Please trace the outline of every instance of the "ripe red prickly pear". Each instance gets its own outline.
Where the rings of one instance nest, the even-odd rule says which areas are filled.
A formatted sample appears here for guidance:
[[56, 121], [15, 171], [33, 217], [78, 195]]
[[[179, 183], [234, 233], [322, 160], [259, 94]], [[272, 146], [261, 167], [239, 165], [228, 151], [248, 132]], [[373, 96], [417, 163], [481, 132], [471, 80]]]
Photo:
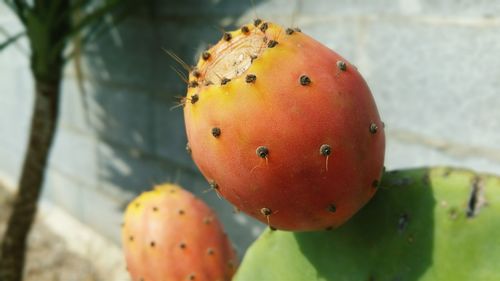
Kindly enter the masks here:
[[376, 192], [383, 167], [385, 143], [384, 128], [369, 88], [355, 67], [339, 55], [297, 29], [285, 29], [273, 23], [257, 21], [252, 25], [247, 25], [238, 30], [225, 34], [222, 40], [205, 52], [190, 75], [184, 113], [188, 140], [193, 159], [203, 174], [223, 197], [227, 199], [239, 209], [275, 228], [286, 230], [316, 230], [337, 227], [346, 221], [364, 205]]
[[133, 280], [152, 281], [175, 280], [218, 280], [222, 281], [231, 279], [235, 271], [236, 265], [236, 258], [230, 242], [215, 214], [207, 205], [179, 186], [171, 184], [165, 184], [157, 187], [153, 190], [142, 194], [130, 203], [126, 210], [124, 223], [122, 231], [122, 238], [128, 270]]

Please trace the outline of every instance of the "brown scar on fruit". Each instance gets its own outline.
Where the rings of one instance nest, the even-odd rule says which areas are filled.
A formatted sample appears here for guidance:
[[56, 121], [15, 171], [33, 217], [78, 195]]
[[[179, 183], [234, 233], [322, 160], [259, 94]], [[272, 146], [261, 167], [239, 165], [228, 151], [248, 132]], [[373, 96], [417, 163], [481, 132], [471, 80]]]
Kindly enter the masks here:
[[255, 19], [254, 22], [254, 26], [257, 27], [262, 23], [262, 20], [260, 19]]
[[223, 37], [224, 41], [230, 41], [232, 39], [232, 35], [230, 33], [226, 32], [223, 34]]
[[[249, 26], [245, 26], [241, 28], [242, 33], [233, 36], [228, 40], [214, 46], [202, 54], [202, 58], [197, 67], [198, 71], [203, 74], [199, 82], [202, 86], [204, 81], [212, 81], [213, 83], [223, 85], [230, 80], [237, 78], [245, 73], [250, 67], [254, 60], [262, 54], [267, 49], [264, 47], [274, 48], [278, 43], [277, 38], [280, 34], [275, 34], [266, 42], [262, 42], [266, 38], [266, 34], [259, 31], [271, 29], [269, 24], [257, 21], [257, 27]], [[223, 37], [228, 39], [228, 34]], [[230, 79], [225, 82], [224, 79]], [[250, 32], [252, 31], [258, 31], [260, 32]]]
[[287, 28], [285, 32], [286, 32], [287, 35], [291, 35], [295, 32], [294, 31], [292, 28]]
[[376, 134], [378, 130], [378, 126], [373, 122], [371, 122], [369, 128], [370, 133], [372, 134]]

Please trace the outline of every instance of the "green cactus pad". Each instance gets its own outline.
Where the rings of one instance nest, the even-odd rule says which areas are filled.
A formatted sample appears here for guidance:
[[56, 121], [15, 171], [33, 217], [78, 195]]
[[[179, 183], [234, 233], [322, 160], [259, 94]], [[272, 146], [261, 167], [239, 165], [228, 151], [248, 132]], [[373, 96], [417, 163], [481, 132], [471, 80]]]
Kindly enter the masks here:
[[440, 167], [386, 172], [375, 198], [370, 202], [346, 224], [332, 231], [294, 233], [268, 230], [250, 247], [234, 280], [239, 281], [268, 281], [360, 280], [371, 281], [456, 280], [500, 280], [500, 177], [475, 173], [466, 170]]

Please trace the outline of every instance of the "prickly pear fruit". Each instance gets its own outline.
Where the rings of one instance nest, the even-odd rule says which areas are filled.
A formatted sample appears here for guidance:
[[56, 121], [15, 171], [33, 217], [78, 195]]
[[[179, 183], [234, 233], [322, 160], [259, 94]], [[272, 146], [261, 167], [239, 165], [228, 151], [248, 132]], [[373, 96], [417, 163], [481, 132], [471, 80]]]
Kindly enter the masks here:
[[195, 162], [212, 187], [239, 209], [275, 228], [286, 230], [315, 230], [336, 227], [346, 221], [375, 194], [383, 167], [385, 141], [384, 130], [374, 100], [366, 83], [355, 67], [339, 55], [297, 29], [285, 29], [273, 23], [257, 21], [252, 25], [245, 25], [239, 30], [226, 33], [221, 41], [202, 54], [200, 61], [190, 74], [184, 112], [189, 149]]
[[299, 281], [304, 280], [421, 280], [500, 280], [500, 270], [498, 266], [500, 259], [500, 177], [473, 173], [471, 171], [447, 168], [430, 168], [385, 173], [380, 189], [375, 197], [347, 223], [336, 230], [311, 233], [266, 232], [249, 248], [234, 281], [273, 280]]
[[170, 184], [158, 185], [154, 190], [142, 194], [130, 203], [126, 210], [124, 223], [122, 231], [122, 240], [128, 269], [133, 281], [194, 280], [221, 280], [230, 280], [235, 271], [236, 261], [235, 255], [231, 244], [215, 214], [207, 205], [187, 191], [176, 185]]

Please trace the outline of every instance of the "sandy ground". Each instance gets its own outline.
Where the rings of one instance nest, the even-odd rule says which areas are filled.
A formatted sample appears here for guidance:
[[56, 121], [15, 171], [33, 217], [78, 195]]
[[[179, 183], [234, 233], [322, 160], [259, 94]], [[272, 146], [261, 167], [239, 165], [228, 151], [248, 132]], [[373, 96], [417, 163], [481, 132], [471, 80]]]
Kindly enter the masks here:
[[[37, 220], [31, 232], [29, 239], [29, 247], [25, 272], [25, 281], [107, 281], [96, 269], [91, 262], [69, 251], [68, 250], [64, 241], [56, 235], [41, 221]], [[0, 236], [3, 236], [7, 219], [10, 212], [10, 208], [13, 196], [0, 185]]]

